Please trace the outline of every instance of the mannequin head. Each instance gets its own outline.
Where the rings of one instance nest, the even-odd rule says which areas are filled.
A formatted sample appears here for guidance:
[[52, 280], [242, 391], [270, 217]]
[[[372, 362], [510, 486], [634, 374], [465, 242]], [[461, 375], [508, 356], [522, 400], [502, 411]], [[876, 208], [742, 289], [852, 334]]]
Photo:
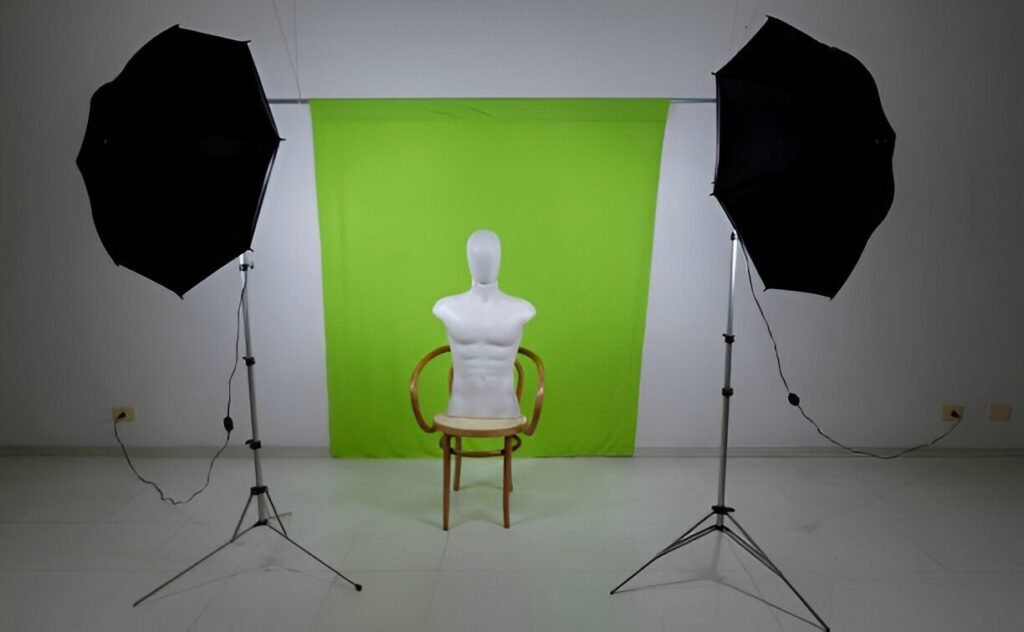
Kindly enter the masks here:
[[496, 284], [500, 265], [501, 251], [501, 245], [498, 236], [490, 230], [477, 230], [469, 238], [467, 244], [467, 256], [471, 275], [475, 285], [487, 285]]

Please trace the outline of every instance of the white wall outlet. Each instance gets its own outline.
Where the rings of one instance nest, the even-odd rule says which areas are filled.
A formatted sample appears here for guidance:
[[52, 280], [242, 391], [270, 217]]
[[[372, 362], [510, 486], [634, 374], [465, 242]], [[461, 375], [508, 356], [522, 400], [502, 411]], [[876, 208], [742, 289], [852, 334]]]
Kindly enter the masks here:
[[135, 421], [135, 411], [133, 407], [127, 406], [122, 407], [114, 407], [112, 410], [112, 417], [115, 422], [131, 422]]
[[945, 421], [954, 421], [958, 419], [962, 419], [964, 415], [964, 407], [956, 404], [944, 404], [942, 407], [942, 419]]
[[987, 406], [988, 418], [989, 421], [1000, 422], [1006, 422], [1011, 420], [1012, 412], [1012, 408], [1010, 404], [990, 404]]

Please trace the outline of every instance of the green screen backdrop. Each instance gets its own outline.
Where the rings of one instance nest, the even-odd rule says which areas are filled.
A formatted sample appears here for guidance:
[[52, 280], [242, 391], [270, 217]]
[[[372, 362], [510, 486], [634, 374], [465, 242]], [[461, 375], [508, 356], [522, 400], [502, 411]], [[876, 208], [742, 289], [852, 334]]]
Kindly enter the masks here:
[[[525, 439], [520, 454], [536, 456], [575, 455], [629, 455], [633, 452], [659, 166], [668, 104], [667, 100], [318, 100], [311, 102], [322, 253], [331, 455], [350, 457], [414, 457], [440, 454], [437, 434], [427, 435], [417, 427], [409, 405], [408, 384], [413, 367], [426, 352], [447, 342], [443, 325], [430, 312], [437, 298], [466, 291], [471, 285], [465, 251], [467, 237], [483, 227], [497, 232], [504, 248], [498, 285], [504, 292], [533, 302], [538, 314], [525, 328], [522, 344], [536, 351], [546, 363], [547, 381], [544, 411], [536, 435]], [[420, 391], [427, 418], [446, 408], [447, 354], [424, 375]], [[530, 371], [523, 414], [532, 409]]]

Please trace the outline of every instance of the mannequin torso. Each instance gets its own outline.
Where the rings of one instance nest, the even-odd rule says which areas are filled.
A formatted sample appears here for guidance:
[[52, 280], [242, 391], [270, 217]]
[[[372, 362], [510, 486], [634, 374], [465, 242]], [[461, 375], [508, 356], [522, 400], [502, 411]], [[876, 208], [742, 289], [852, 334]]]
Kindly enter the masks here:
[[515, 393], [513, 368], [524, 325], [535, 316], [535, 310], [529, 302], [503, 293], [498, 289], [496, 281], [500, 246], [496, 235], [488, 231], [478, 231], [470, 237], [468, 249], [471, 269], [474, 279], [472, 288], [464, 293], [439, 299], [432, 311], [445, 325], [452, 354], [454, 374], [448, 414], [454, 417], [513, 418], [521, 416]]

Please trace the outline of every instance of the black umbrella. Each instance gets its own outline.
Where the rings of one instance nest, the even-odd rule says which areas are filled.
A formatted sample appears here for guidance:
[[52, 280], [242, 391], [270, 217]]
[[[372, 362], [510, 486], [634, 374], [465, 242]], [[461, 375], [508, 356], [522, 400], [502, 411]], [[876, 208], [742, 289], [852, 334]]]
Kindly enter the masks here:
[[92, 97], [85, 137], [77, 159], [90, 198], [94, 222], [103, 245], [115, 262], [163, 285], [180, 296], [227, 263], [250, 248], [272, 163], [280, 141], [248, 44], [175, 26], [154, 37], [131, 58], [122, 72], [113, 81], [100, 87]]
[[713, 192], [725, 210], [766, 287], [813, 293], [833, 298], [852, 272], [872, 232], [886, 216], [894, 196], [892, 161], [895, 135], [883, 112], [875, 82], [865, 67], [851, 55], [819, 42], [782, 21], [772, 17], [734, 57], [716, 73], [718, 113], [718, 161]]

